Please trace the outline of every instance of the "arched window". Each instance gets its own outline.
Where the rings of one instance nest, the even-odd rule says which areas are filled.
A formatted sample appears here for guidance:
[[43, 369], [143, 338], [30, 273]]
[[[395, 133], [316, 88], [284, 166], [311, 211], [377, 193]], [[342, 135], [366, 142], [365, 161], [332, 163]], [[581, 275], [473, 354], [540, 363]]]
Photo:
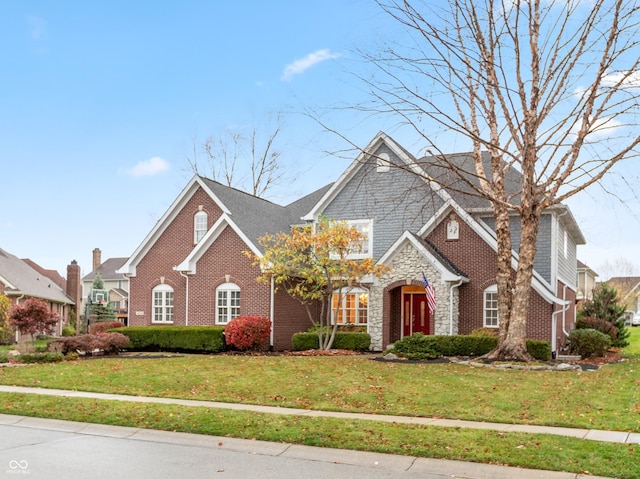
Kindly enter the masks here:
[[207, 231], [208, 216], [206, 212], [202, 211], [198, 211], [194, 216], [194, 244], [197, 244], [203, 238]]
[[366, 325], [368, 321], [368, 307], [369, 299], [367, 290], [359, 288], [354, 288], [350, 289], [346, 288], [334, 292], [332, 296], [332, 315], [333, 321], [339, 324], [347, 324]]
[[216, 316], [215, 320], [216, 324], [226, 324], [236, 317], [240, 315], [240, 290], [239, 286], [233, 283], [225, 283], [216, 288]]
[[491, 285], [484, 290], [483, 301], [484, 301], [483, 308], [483, 323], [484, 327], [495, 328], [499, 327], [498, 306], [498, 298], [497, 285]]
[[161, 284], [153, 288], [152, 293], [153, 315], [152, 322], [157, 323], [173, 323], [173, 316], [174, 294], [173, 288], [166, 284]]

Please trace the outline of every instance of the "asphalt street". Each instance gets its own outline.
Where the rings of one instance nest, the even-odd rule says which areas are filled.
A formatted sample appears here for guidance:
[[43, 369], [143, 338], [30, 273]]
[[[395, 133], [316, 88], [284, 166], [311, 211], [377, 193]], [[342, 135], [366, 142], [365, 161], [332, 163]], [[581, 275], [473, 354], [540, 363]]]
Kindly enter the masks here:
[[323, 448], [142, 429], [5, 415], [0, 415], [0, 477], [121, 479], [136, 478], [162, 478], [183, 479], [190, 478], [251, 479], [291, 478], [302, 479], [352, 479], [357, 478], [380, 479], [392, 478], [409, 479], [433, 479], [456, 478], [479, 479], [572, 479], [588, 477], [569, 473], [527, 470], [509, 467]]

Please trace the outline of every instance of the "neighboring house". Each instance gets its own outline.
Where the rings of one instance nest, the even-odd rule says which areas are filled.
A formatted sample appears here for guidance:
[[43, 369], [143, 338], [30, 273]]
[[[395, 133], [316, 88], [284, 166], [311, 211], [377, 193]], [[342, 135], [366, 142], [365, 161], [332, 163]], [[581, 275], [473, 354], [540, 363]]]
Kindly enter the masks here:
[[82, 278], [83, 295], [82, 308], [83, 313], [86, 314], [87, 301], [91, 293], [93, 281], [99, 273], [104, 283], [104, 288], [108, 297], [104, 299], [109, 302], [115, 311], [118, 321], [128, 324], [129, 283], [129, 279], [123, 274], [116, 271], [126, 263], [128, 258], [124, 257], [120, 258], [110, 258], [103, 262], [101, 259], [101, 251], [98, 247], [92, 251], [93, 267], [91, 272]]
[[[71, 313], [75, 308], [76, 301], [80, 300], [79, 290], [80, 282], [80, 268], [74, 260], [67, 268], [68, 277], [65, 281], [66, 290], [60, 287], [56, 282], [59, 278], [60, 274], [53, 275], [55, 279], [50, 279], [51, 270], [45, 270], [31, 260], [22, 260], [0, 248], [0, 294], [7, 296], [12, 304], [20, 304], [29, 298], [37, 298], [46, 301], [50, 309], [60, 315], [60, 321], [54, 334], [60, 335], [63, 327], [70, 319]], [[49, 273], [45, 275], [40, 271]]]
[[598, 274], [585, 264], [578, 259], [577, 269], [578, 279], [578, 288], [576, 292], [577, 310], [581, 310], [584, 301], [591, 301], [593, 298], [593, 290], [595, 290]]
[[[372, 350], [382, 350], [402, 337], [417, 332], [428, 334], [467, 334], [480, 327], [498, 328], [496, 278], [497, 246], [491, 206], [487, 202], [460, 192], [449, 192], [411, 173], [416, 168], [427, 168], [432, 177], [442, 173], [426, 157], [418, 160], [384, 133], [379, 133], [337, 181], [284, 208], [199, 176], [193, 178], [120, 271], [130, 277], [130, 324], [225, 324], [236, 315], [255, 314], [271, 317], [273, 327], [272, 348], [290, 349], [292, 333], [306, 330], [311, 325], [299, 305], [285, 294], [255, 280], [260, 272], [242, 252], [263, 253], [257, 239], [264, 234], [290, 230], [291, 225], [317, 221], [320, 216], [346, 221], [368, 236], [360, 253], [388, 266], [392, 269], [378, 279], [364, 279], [357, 290], [345, 292], [344, 308], [336, 318], [338, 322], [364, 325], [372, 337]], [[567, 206], [561, 205], [546, 209], [541, 221], [526, 336], [551, 341], [554, 353], [562, 347], [575, 319], [577, 269], [576, 246], [585, 240]], [[429, 315], [424, 293], [423, 272], [437, 291], [436, 314]], [[512, 223], [513, 250], [519, 247], [519, 220], [514, 215]], [[463, 167], [470, 167], [469, 154], [449, 156]], [[517, 188], [517, 173], [512, 172], [510, 187]], [[517, 265], [517, 253], [513, 253], [513, 265]]]
[[636, 276], [630, 277], [611, 277], [606, 283], [617, 291], [620, 304], [625, 305], [627, 311], [634, 313], [640, 311], [640, 277]]

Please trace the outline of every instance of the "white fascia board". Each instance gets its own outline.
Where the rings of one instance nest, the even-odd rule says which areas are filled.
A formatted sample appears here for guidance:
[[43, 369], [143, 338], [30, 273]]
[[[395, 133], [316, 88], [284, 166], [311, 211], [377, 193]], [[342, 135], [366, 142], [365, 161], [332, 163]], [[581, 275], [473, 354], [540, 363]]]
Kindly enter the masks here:
[[258, 256], [262, 256], [262, 254], [257, 248], [237, 226], [225, 212], [220, 217], [208, 231], [205, 235], [189, 254], [180, 264], [176, 265], [173, 269], [188, 274], [196, 274], [196, 266], [197, 262], [209, 248], [217, 239], [227, 226], [232, 228], [249, 248], [252, 252]]
[[1, 274], [0, 277], [0, 282], [2, 282], [5, 286], [5, 288], [11, 289], [13, 290], [17, 290], [18, 288], [3, 276]]
[[148, 252], [168, 226], [177, 216], [195, 191], [198, 186], [203, 186], [203, 183], [196, 174], [189, 182], [160, 219], [156, 223], [152, 229], [142, 242], [126, 262], [115, 272], [131, 276], [136, 276], [136, 267], [139, 262]]
[[409, 243], [419, 252], [432, 264], [436, 267], [440, 273], [442, 282], [458, 281], [466, 279], [465, 277], [453, 273], [442, 265], [441, 261], [437, 258], [415, 238], [415, 236], [407, 231], [405, 231], [378, 261], [377, 264], [385, 264], [392, 261], [399, 252], [404, 244]]

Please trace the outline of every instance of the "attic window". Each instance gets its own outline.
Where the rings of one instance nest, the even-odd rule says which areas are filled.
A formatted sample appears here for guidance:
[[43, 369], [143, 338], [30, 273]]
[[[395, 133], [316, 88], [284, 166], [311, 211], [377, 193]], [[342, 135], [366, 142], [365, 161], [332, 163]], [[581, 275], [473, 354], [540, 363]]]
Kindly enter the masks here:
[[203, 211], [198, 211], [194, 216], [194, 244], [197, 244], [203, 238], [206, 233], [207, 229], [208, 217], [207, 213]]
[[377, 157], [377, 166], [376, 171], [379, 172], [388, 172], [390, 168], [390, 159], [388, 154], [386, 153], [380, 153]]

